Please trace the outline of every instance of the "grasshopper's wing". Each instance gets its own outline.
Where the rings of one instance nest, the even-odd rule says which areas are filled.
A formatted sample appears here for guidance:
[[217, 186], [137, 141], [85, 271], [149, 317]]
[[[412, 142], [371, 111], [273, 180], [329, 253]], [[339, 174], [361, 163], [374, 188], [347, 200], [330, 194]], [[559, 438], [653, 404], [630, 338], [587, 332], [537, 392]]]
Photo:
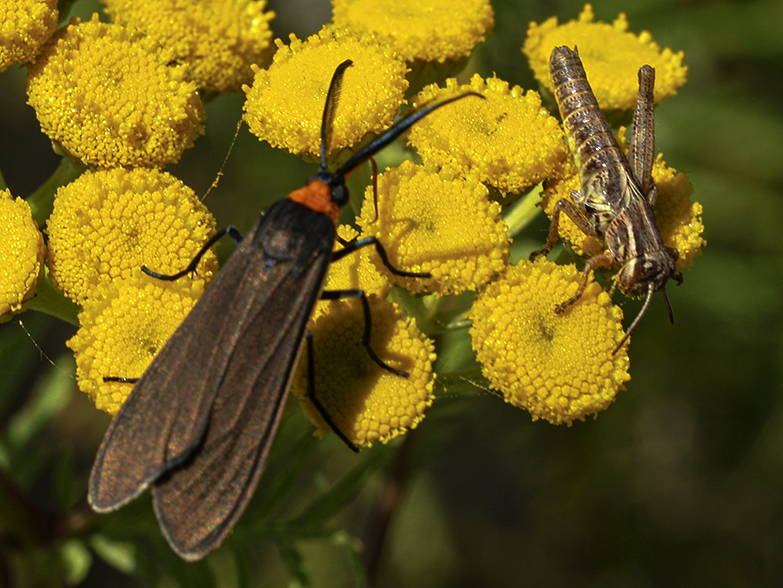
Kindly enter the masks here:
[[655, 140], [654, 129], [654, 93], [655, 71], [651, 66], [645, 65], [638, 71], [639, 87], [633, 118], [631, 137], [629, 144], [628, 159], [635, 178], [642, 190], [643, 194], [647, 197], [653, 185], [651, 173], [654, 161]]

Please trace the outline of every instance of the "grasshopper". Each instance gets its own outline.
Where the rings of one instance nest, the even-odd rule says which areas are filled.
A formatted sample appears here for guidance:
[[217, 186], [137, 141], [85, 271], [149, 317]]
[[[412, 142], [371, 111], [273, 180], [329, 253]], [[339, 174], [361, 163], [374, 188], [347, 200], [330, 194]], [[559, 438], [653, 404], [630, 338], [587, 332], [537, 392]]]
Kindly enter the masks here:
[[634, 111], [628, 159], [619, 147], [590, 87], [577, 48], [555, 47], [550, 58], [550, 74], [566, 134], [579, 171], [581, 189], [571, 193], [572, 202], [561, 198], [554, 207], [548, 239], [544, 248], [531, 254], [530, 259], [550, 253], [557, 241], [560, 215], [564, 213], [586, 234], [602, 240], [607, 248], [604, 252], [587, 260], [581, 282], [574, 296], [557, 306], [554, 312], [561, 314], [579, 299], [587, 286], [590, 272], [598, 268], [617, 264], [621, 265], [614, 281], [623, 293], [632, 297], [647, 296], [643, 307], [613, 352], [617, 354], [648, 309], [654, 292], [661, 290], [666, 302], [670, 324], [674, 325], [674, 315], [666, 293], [666, 283], [671, 278], [682, 284], [682, 274], [676, 272], [677, 250], [664, 245], [652, 208], [659, 192], [651, 177], [654, 155], [654, 68], [645, 64], [639, 71], [639, 90]]

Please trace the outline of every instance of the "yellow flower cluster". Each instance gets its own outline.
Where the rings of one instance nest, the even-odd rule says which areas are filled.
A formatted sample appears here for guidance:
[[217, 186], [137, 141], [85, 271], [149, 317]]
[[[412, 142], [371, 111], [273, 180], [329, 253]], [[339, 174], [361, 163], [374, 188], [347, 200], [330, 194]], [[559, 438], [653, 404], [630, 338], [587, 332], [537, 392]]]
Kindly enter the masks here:
[[204, 111], [194, 83], [185, 81], [185, 67], [170, 67], [171, 52], [161, 49], [139, 32], [133, 32], [119, 25], [101, 23], [95, 14], [91, 21], [82, 23], [76, 18], [49, 41], [30, 69], [27, 77], [28, 103], [34, 108], [43, 132], [68, 152], [88, 164], [100, 168], [124, 166], [161, 167], [177, 160], [203, 130]]
[[343, 27], [364, 37], [369, 37], [387, 44], [407, 61], [441, 62], [467, 57], [475, 46], [490, 33], [494, 25], [493, 13], [489, 0], [431, 0], [424, 2], [417, 0], [333, 0], [333, 22], [338, 27]]
[[[245, 105], [245, 118], [251, 130], [258, 138], [296, 154], [318, 156], [324, 104], [331, 79], [338, 64], [350, 58], [354, 63], [345, 73], [330, 133], [329, 152], [360, 148], [363, 139], [368, 139], [390, 126], [404, 99], [404, 94], [408, 86], [405, 64], [386, 46], [360, 40], [341, 31], [327, 28], [303, 42], [291, 34], [289, 47], [276, 40], [278, 50], [268, 71], [254, 68], [255, 74], [252, 88], [242, 87], [247, 95]], [[338, 156], [332, 152], [333, 162]]]
[[30, 207], [21, 197], [15, 199], [7, 189], [0, 191], [0, 217], [3, 221], [0, 225], [0, 294], [0, 323], [9, 320], [12, 315], [22, 311], [29, 300], [34, 296], [39, 279], [43, 276], [43, 263], [45, 252], [43, 238], [31, 214]]
[[251, 64], [265, 62], [272, 34], [268, 24], [275, 14], [271, 12], [264, 13], [265, 0], [201, 0], [197, 2], [190, 0], [105, 0], [106, 9], [115, 21], [141, 30], [171, 51], [172, 59], [180, 64], [188, 64], [186, 77], [204, 91], [224, 93], [237, 90], [252, 79]]
[[[506, 204], [545, 181], [545, 210], [580, 186], [557, 120], [544, 107], [539, 93], [475, 75], [463, 86], [443, 73], [463, 64], [495, 24], [489, 0], [334, 0], [334, 22], [306, 40], [277, 41], [271, 67], [262, 69], [271, 54], [269, 20], [265, 0], [105, 0], [114, 24], [74, 21], [51, 38], [31, 64], [27, 81], [29, 98], [42, 127], [57, 145], [93, 168], [58, 192], [48, 226], [51, 281], [82, 306], [79, 333], [68, 343], [76, 354], [79, 383], [101, 409], [115, 413], [131, 389], [128, 384], [102, 382], [105, 376], [139, 377], [197, 300], [218, 268], [213, 251], [206, 254], [195, 275], [166, 283], [140, 273], [142, 265], [166, 275], [182, 271], [214, 232], [214, 220], [191, 191], [159, 168], [178, 159], [202, 131], [204, 112], [197, 88], [216, 94], [241, 87], [245, 94], [244, 119], [259, 138], [310, 160], [320, 155], [325, 98], [337, 64], [351, 60], [326, 123], [328, 163], [335, 169], [394, 122], [406, 100], [429, 74], [438, 80], [410, 101], [414, 109], [466, 92], [480, 94], [443, 107], [414, 124], [408, 137], [424, 164], [405, 161], [377, 177], [377, 188], [367, 188], [356, 229], [340, 226], [335, 251], [356, 239], [376, 237], [396, 270], [431, 273], [429, 278], [403, 278], [390, 273], [372, 244], [330, 266], [324, 290], [362, 290], [368, 294], [372, 324], [370, 345], [382, 363], [410, 374], [406, 378], [378, 366], [362, 343], [366, 321], [361, 299], [319, 301], [311, 322], [315, 382], [308, 382], [307, 361], [299, 362], [292, 389], [322, 436], [330, 428], [311, 399], [315, 399], [339, 430], [356, 446], [384, 442], [417, 426], [433, 401], [435, 346], [396, 303], [416, 308], [428, 334], [449, 324], [438, 312], [446, 296], [469, 290], [478, 292], [469, 313], [471, 341], [485, 378], [510, 402], [549, 422], [569, 424], [606, 408], [629, 379], [627, 348], [612, 353], [623, 336], [622, 313], [599, 284], [591, 281], [577, 304], [558, 316], [554, 307], [574, 294], [582, 276], [576, 268], [542, 261], [508, 266], [509, 239], [499, 200]], [[638, 66], [647, 62], [656, 68], [656, 101], [674, 94], [686, 79], [681, 53], [660, 49], [648, 33], [630, 34], [623, 14], [613, 24], [597, 23], [588, 4], [578, 20], [559, 25], [557, 19], [531, 24], [523, 50], [543, 88], [550, 88], [548, 58], [554, 45], [578, 46], [600, 105], [611, 112], [629, 110], [636, 100]], [[700, 204], [690, 202], [691, 185], [658, 157], [652, 175], [660, 191], [655, 213], [667, 244], [680, 250], [679, 268], [689, 267], [703, 245]], [[600, 254], [604, 244], [585, 236], [565, 218], [560, 228], [579, 254]], [[29, 240], [25, 259], [42, 258], [44, 250], [40, 237]], [[20, 294], [8, 307], [16, 310], [31, 294], [16, 286], [5, 289]], [[456, 298], [449, 315], [464, 317], [469, 301]], [[399, 289], [435, 295], [418, 303]], [[15, 45], [0, 27], [0, 52]], [[25, 283], [34, 282], [42, 270], [25, 267]], [[40, 45], [50, 33], [28, 33]], [[395, 164], [406, 156], [398, 144]], [[348, 185], [360, 184], [361, 169]]]
[[116, 169], [86, 173], [57, 191], [53, 212], [48, 221], [49, 247], [47, 261], [51, 282], [84, 308], [79, 317], [80, 329], [68, 344], [75, 352], [78, 384], [103, 411], [116, 412], [132, 388], [128, 383], [103, 383], [105, 376], [138, 377], [195, 303], [217, 270], [217, 260], [212, 250], [205, 254], [195, 274], [169, 283], [146, 276], [141, 271], [142, 265], [162, 274], [172, 274], [184, 269], [214, 232], [214, 220], [192, 191], [171, 175], [153, 168]]
[[393, 275], [378, 260], [378, 264], [392, 281], [414, 293], [424, 292], [445, 295], [476, 289], [487, 282], [504, 267], [509, 255], [507, 228], [500, 215], [500, 205], [487, 199], [487, 189], [476, 180], [465, 180], [447, 170], [436, 172], [406, 160], [398, 167], [379, 175], [377, 211], [371, 188], [367, 191], [359, 222], [365, 236], [372, 235], [388, 245], [386, 249], [393, 267], [407, 271], [432, 273], [432, 278], [410, 278]]
[[554, 424], [568, 424], [605, 409], [614, 399], [616, 393], [631, 376], [627, 373], [629, 362], [625, 346], [613, 355], [613, 349], [623, 336], [621, 309], [612, 305], [608, 294], [595, 281], [589, 284], [579, 302], [562, 315], [554, 314], [555, 303], [573, 296], [581, 279], [581, 273], [573, 266], [560, 266], [542, 259], [535, 263], [524, 261], [508, 268], [504, 275], [479, 294], [470, 311], [472, 344], [485, 376], [493, 388], [501, 391], [508, 403], [527, 409], [535, 420], [542, 418]]
[[557, 46], [577, 46], [591, 85], [599, 104], [604, 111], [626, 111], [633, 108], [638, 90], [637, 73], [641, 65], [648, 64], [656, 69], [655, 101], [659, 102], [675, 93], [686, 81], [687, 67], [682, 64], [684, 52], [674, 53], [668, 48], [662, 49], [654, 42], [650, 33], [645, 31], [637, 36], [629, 32], [626, 17], [621, 13], [613, 24], [595, 22], [591, 4], [586, 4], [578, 20], [559, 25], [556, 16], [541, 24], [531, 23], [523, 50], [539, 83], [551, 93], [552, 87], [549, 72], [549, 60], [552, 49]]
[[115, 415], [133, 387], [129, 383], [103, 382], [104, 377], [138, 378], [142, 375], [156, 354], [189, 312], [203, 291], [204, 282], [183, 279], [172, 282], [162, 282], [138, 272], [130, 278], [100, 285], [90, 302], [79, 315], [80, 329], [67, 344], [75, 353], [79, 387], [91, 398], [98, 408]]
[[4, 71], [13, 64], [26, 62], [32, 60], [46, 41], [51, 37], [57, 26], [58, 17], [57, 0], [4, 0], [0, 5], [0, 72]]
[[414, 107], [461, 92], [472, 91], [481, 94], [486, 100], [464, 100], [434, 113], [413, 128], [409, 134], [410, 143], [416, 147], [425, 163], [431, 163], [441, 167], [453, 166], [466, 176], [474, 177], [505, 195], [509, 193], [517, 194], [553, 175], [557, 165], [567, 157], [567, 151], [562, 140], [562, 131], [558, 122], [542, 105], [539, 94], [533, 91], [524, 92], [518, 85], [510, 89], [507, 82], [494, 77], [486, 80], [475, 74], [469, 84], [460, 86], [454, 78], [447, 81], [445, 90], [433, 85], [426, 88], [413, 99]]
[[[370, 446], [375, 440], [385, 443], [408, 430], [416, 427], [433, 401], [434, 376], [432, 366], [435, 356], [433, 343], [417, 329], [413, 320], [405, 316], [398, 306], [372, 296], [370, 300], [372, 323], [371, 346], [378, 356], [392, 368], [409, 372], [407, 378], [386, 371], [373, 361], [361, 343], [364, 325], [361, 303], [357, 300], [331, 302], [329, 310], [317, 319], [312, 328], [315, 372], [314, 395], [339, 430], [358, 446]], [[299, 364], [297, 376], [292, 390], [294, 395], [302, 397], [305, 414], [319, 427], [315, 433], [321, 437], [331, 429], [307, 397], [307, 358], [303, 357]]]
[[[132, 170], [118, 169], [88, 172], [57, 191], [53, 213], [46, 224], [49, 237], [48, 262], [52, 283], [81, 305], [93, 297], [98, 286], [120, 278], [127, 279], [139, 273], [142, 265], [162, 274], [173, 274], [183, 269], [215, 230], [214, 220], [192, 190], [168, 173], [153, 169], [140, 168]], [[198, 270], [201, 281], [210, 279], [218, 269], [214, 253], [208, 252]]]

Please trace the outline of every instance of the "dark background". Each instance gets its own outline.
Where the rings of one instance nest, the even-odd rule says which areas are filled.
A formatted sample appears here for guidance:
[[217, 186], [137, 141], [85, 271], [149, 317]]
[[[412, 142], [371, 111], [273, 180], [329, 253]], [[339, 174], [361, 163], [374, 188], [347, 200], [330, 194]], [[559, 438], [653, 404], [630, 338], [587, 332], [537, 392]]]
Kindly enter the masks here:
[[[669, 165], [688, 174], [704, 213], [708, 245], [681, 287], [669, 289], [678, 324], [670, 328], [660, 295], [635, 333], [630, 351], [632, 380], [607, 412], [569, 428], [531, 421], [529, 415], [482, 391], [440, 396], [410, 444], [403, 492], [393, 518], [381, 564], [379, 585], [436, 588], [442, 586], [783, 586], [783, 338], [781, 332], [783, 297], [783, 156], [783, 4], [779, 0], [713, 1], [626, 0], [593, 3], [597, 19], [609, 22], [625, 11], [632, 31], [649, 30], [660, 45], [685, 52], [689, 83], [656, 110], [657, 145]], [[0, 328], [0, 378], [9, 384], [0, 393], [0, 424], [5, 428], [39, 387], [58, 380], [64, 391], [55, 417], [42, 433], [50, 452], [67, 452], [74, 471], [71, 494], [84, 493], [90, 464], [107, 422], [65, 376], [57, 375], [13, 320]], [[246, 230], [266, 204], [297, 187], [313, 168], [258, 141], [243, 128], [219, 186], [205, 201], [223, 226], [231, 222]], [[24, 99], [23, 71], [15, 67], [0, 75], [0, 168], [13, 195], [27, 196], [50, 175], [58, 163]], [[496, 31], [478, 50], [469, 67], [485, 76], [493, 74], [527, 89], [536, 87], [521, 50], [529, 21], [577, 18], [583, 3], [494, 0]], [[207, 132], [171, 171], [202, 195], [211, 184], [225, 156], [241, 114], [241, 96], [222, 97], [207, 105]], [[348, 559], [334, 539], [299, 540], [316, 586], [345, 585], [352, 576]], [[271, 23], [276, 37], [312, 34], [331, 18], [327, 2], [269, 2], [279, 16]], [[332, 482], [380, 447], [353, 457], [331, 436], [311, 450], [309, 464]], [[27, 312], [22, 318], [36, 341], [58, 364], [68, 366], [70, 353], [62, 344], [74, 329]], [[263, 573], [236, 576], [249, 585], [284, 585], [287, 576], [274, 542], [266, 536], [243, 553], [264, 563]], [[360, 537], [383, 478], [378, 474], [333, 525]], [[145, 579], [123, 576], [97, 560], [84, 585], [148, 585]], [[285, 424], [281, 445], [307, 431], [308, 423], [296, 413]], [[28, 486], [35, 500], [48, 501], [50, 474], [40, 474]], [[545, 236], [545, 219], [518, 245], [528, 251]], [[208, 569], [227, 586], [234, 585], [234, 576], [213, 562]], [[287, 467], [287, 458], [278, 444], [269, 469]], [[78, 2], [73, 13], [87, 17], [95, 4]], [[142, 572], [158, 577], [165, 565], [152, 563]], [[624, 301], [625, 316], [633, 316], [639, 305]], [[17, 354], [36, 360], [32, 368], [16, 360]], [[150, 518], [147, 498], [138, 515]]]

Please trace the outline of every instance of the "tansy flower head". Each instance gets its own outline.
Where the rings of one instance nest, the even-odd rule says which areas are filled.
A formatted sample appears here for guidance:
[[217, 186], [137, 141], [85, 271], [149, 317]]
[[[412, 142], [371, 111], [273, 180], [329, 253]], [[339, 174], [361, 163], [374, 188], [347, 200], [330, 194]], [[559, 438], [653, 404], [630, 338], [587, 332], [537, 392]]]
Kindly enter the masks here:
[[682, 65], [684, 52], [674, 53], [668, 48], [661, 50], [649, 32], [644, 31], [637, 36], [627, 31], [628, 25], [624, 14], [620, 14], [613, 24], [595, 22], [591, 4], [586, 4], [578, 20], [559, 25], [556, 16], [539, 25], [531, 22], [523, 50], [539, 83], [551, 93], [552, 89], [549, 70], [549, 60], [553, 47], [560, 46], [577, 47], [590, 83], [600, 106], [605, 111], [629, 111], [635, 104], [638, 87], [637, 71], [642, 65], [649, 64], [656, 69], [655, 98], [656, 103], [674, 94], [686, 81], [687, 67]]
[[5, 71], [11, 64], [27, 62], [33, 59], [43, 44], [51, 37], [57, 26], [58, 19], [57, 0], [4, 0], [0, 5], [0, 72]]
[[8, 189], [0, 191], [0, 217], [3, 221], [0, 225], [0, 291], [2, 295], [0, 302], [0, 322], [10, 319], [12, 315], [22, 311], [25, 305], [35, 294], [35, 289], [39, 280], [43, 276], [44, 245], [43, 238], [31, 214], [30, 206], [20, 198], [14, 199]]
[[354, 62], [345, 72], [326, 151], [342, 150], [357, 144], [390, 126], [402, 102], [409, 83], [405, 80], [406, 66], [389, 48], [379, 44], [360, 40], [343, 32], [326, 28], [303, 43], [292, 34], [287, 48], [277, 39], [278, 50], [268, 71], [254, 68], [255, 76], [252, 88], [242, 87], [246, 93], [245, 118], [251, 131], [259, 138], [295, 154], [317, 157], [320, 151], [320, 138], [323, 111], [329, 84], [337, 66], [348, 58]]
[[473, 348], [482, 367], [482, 372], [493, 388], [501, 391], [508, 403], [527, 409], [535, 420], [542, 418], [554, 424], [568, 423], [605, 409], [630, 377], [628, 373], [629, 363], [626, 346], [613, 355], [613, 350], [623, 336], [622, 311], [612, 305], [608, 294], [595, 282], [591, 282], [580, 299], [562, 315], [555, 314], [554, 307], [574, 294], [582, 275], [574, 266], [560, 266], [544, 260], [533, 263], [523, 261], [515, 266], [509, 266], [505, 274], [479, 294], [472, 307], [469, 316], [473, 322], [470, 332]]
[[77, 333], [67, 344], [74, 352], [77, 366], [77, 381], [81, 390], [88, 394], [98, 408], [112, 414], [116, 413], [134, 386], [126, 383], [104, 382], [103, 377], [118, 377], [137, 378], [141, 376], [157, 353], [183, 320], [203, 292], [203, 281], [193, 282], [187, 278], [171, 282], [157, 280], [139, 272], [129, 279], [121, 279], [99, 286], [99, 295], [94, 296], [79, 315], [80, 328]]
[[[142, 265], [162, 274], [173, 274], [187, 266], [201, 247], [214, 232], [214, 219], [190, 188], [166, 172], [143, 168], [132, 170], [117, 169], [85, 173], [73, 182], [59, 189], [55, 197], [54, 210], [48, 221], [49, 246], [48, 263], [52, 282], [80, 305], [93, 296], [93, 291], [99, 283], [132, 276], [139, 273]], [[218, 268], [214, 253], [208, 251], [198, 269], [198, 281], [209, 280]]]
[[[324, 290], [339, 290], [360, 289], [364, 291], [366, 295], [374, 295], [381, 299], [385, 299], [390, 289], [390, 284], [386, 276], [379, 271], [370, 254], [374, 247], [364, 247], [329, 265], [327, 276], [324, 285]], [[357, 238], [359, 234], [356, 230], [347, 225], [342, 225], [337, 228], [338, 237], [350, 242]], [[329, 306], [329, 301], [324, 300], [318, 303], [311, 319], [313, 323]], [[339, 240], [335, 240], [334, 251], [338, 251], [344, 248]]]
[[487, 100], [462, 100], [431, 114], [412, 128], [409, 134], [409, 142], [416, 147], [424, 162], [441, 166], [456, 166], [463, 174], [472, 176], [503, 194], [522, 192], [553, 174], [556, 165], [566, 157], [567, 151], [562, 139], [562, 130], [557, 120], [543, 107], [538, 93], [531, 91], [525, 93], [517, 86], [510, 89], [507, 82], [496, 78], [485, 80], [475, 74], [469, 84], [460, 87], [454, 79], [448, 79], [445, 90], [431, 84], [414, 98], [413, 105], [417, 106], [468, 90], [480, 93]]
[[658, 188], [658, 195], [654, 208], [657, 225], [667, 246], [677, 249], [679, 256], [677, 260], [677, 270], [690, 269], [696, 257], [701, 254], [701, 248], [707, 244], [703, 238], [704, 226], [701, 216], [703, 208], [699, 202], [691, 202], [690, 198], [693, 193], [693, 188], [686, 176], [672, 168], [667, 167], [661, 153], [654, 162], [652, 173], [653, 182]]
[[[315, 366], [315, 396], [339, 430], [355, 445], [369, 446], [375, 441], [386, 442], [416, 426], [423, 418], [425, 409], [432, 404], [434, 379], [432, 364], [435, 359], [434, 344], [417, 329], [412, 319], [406, 317], [397, 306], [372, 296], [369, 300], [372, 318], [371, 347], [380, 359], [393, 368], [409, 372], [406, 378], [383, 369], [372, 360], [361, 342], [364, 329], [364, 318], [361, 302], [357, 300], [332, 301], [327, 312], [316, 321], [312, 329]], [[299, 364], [293, 390], [294, 395], [303, 396], [303, 410], [318, 428], [316, 434], [322, 436], [331, 430], [313, 404], [305, 396], [307, 389], [307, 357], [303, 357]]]
[[101, 23], [95, 14], [91, 21], [82, 23], [77, 19], [53, 37], [30, 68], [27, 78], [28, 103], [34, 108], [43, 132], [82, 162], [100, 168], [124, 166], [160, 167], [179, 160], [182, 153], [203, 130], [204, 111], [194, 83], [185, 81], [185, 67], [166, 67], [171, 58], [141, 33], [134, 33], [119, 25]]
[[264, 62], [271, 37], [269, 22], [274, 16], [273, 12], [264, 13], [265, 0], [106, 0], [107, 12], [125, 25], [139, 28], [172, 52], [173, 60], [180, 64], [188, 64], [187, 77], [203, 90], [222, 93], [236, 90], [252, 80], [251, 64]]
[[456, 69], [456, 63], [461, 64], [475, 46], [490, 33], [494, 25], [493, 13], [489, 0], [429, 0], [425, 2], [414, 0], [333, 0], [333, 21], [336, 26], [345, 28], [362, 36], [381, 41], [389, 45], [413, 67], [414, 75], [428, 63], [452, 64], [444, 70], [445, 75]]
[[432, 278], [408, 278], [390, 275], [391, 279], [414, 293], [427, 292], [443, 295], [478, 289], [504, 268], [509, 254], [507, 228], [501, 217], [500, 204], [488, 201], [486, 187], [474, 180], [464, 180], [448, 170], [431, 171], [406, 160], [397, 168], [385, 172], [378, 177], [378, 205], [377, 214], [371, 187], [367, 193], [358, 223], [363, 228], [363, 236], [376, 236], [382, 243], [394, 268], [406, 271], [432, 273]]

